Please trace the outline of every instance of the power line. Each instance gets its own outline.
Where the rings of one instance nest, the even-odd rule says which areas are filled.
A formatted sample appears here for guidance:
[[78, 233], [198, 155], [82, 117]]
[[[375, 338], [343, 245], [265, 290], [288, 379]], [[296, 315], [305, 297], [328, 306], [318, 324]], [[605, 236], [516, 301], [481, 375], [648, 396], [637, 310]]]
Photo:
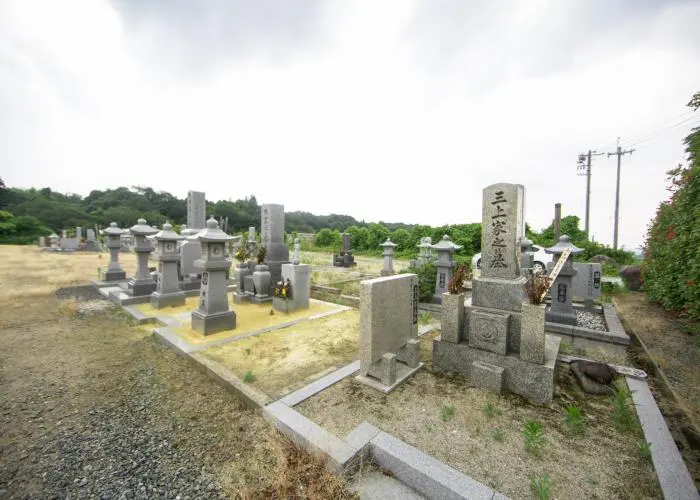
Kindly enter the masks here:
[[693, 121], [694, 120], [698, 119], [698, 124], [700, 124], [700, 118], [696, 116], [691, 116], [691, 117], [676, 123], [669, 127], [664, 130], [661, 130], [652, 135], [650, 135], [631, 144], [630, 147], [636, 146], [637, 147], [646, 143], [650, 143], [655, 141], [671, 132], [684, 128], [685, 124]]
[[[669, 127], [675, 127], [693, 119], [697, 116], [690, 109], [678, 115], [670, 118], [669, 118], [649, 128], [646, 132], [638, 134], [636, 137], [642, 137], [642, 139], [628, 138], [627, 140], [633, 144], [640, 143]], [[600, 147], [594, 149], [599, 150], [604, 150], [615, 147], [616, 143], [612, 142]]]

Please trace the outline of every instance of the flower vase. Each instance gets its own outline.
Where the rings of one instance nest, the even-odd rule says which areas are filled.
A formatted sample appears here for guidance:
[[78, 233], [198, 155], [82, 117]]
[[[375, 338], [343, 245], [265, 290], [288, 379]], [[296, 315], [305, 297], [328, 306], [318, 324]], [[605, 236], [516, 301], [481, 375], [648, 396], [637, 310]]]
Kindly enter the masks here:
[[253, 273], [253, 279], [255, 287], [256, 293], [256, 298], [264, 298], [269, 296], [269, 291], [271, 278], [271, 274], [267, 265], [261, 264], [255, 265], [255, 270]]

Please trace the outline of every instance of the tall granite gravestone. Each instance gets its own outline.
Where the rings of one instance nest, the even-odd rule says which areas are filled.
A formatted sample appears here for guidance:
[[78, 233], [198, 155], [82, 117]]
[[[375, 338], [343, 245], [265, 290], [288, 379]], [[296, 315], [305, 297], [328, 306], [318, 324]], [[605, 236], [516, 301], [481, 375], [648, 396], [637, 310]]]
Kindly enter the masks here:
[[264, 261], [264, 265], [268, 266], [270, 274], [270, 283], [269, 288], [266, 294], [272, 296], [275, 284], [282, 279], [282, 265], [290, 262], [289, 259], [289, 249], [284, 239], [285, 233], [285, 221], [284, 206], [280, 204], [265, 204], [261, 206], [261, 243], [266, 249], [266, 253]]
[[417, 274], [403, 274], [394, 276], [383, 277], [360, 282], [360, 370], [357, 380], [387, 394], [423, 366], [420, 360], [420, 342], [417, 337], [418, 308], [419, 292]]
[[90, 251], [97, 251], [101, 250], [99, 243], [96, 239], [94, 229], [90, 228], [86, 228], [86, 235], [85, 250]]
[[447, 287], [452, 277], [453, 270], [456, 265], [453, 259], [454, 253], [462, 247], [453, 243], [450, 239], [448, 235], [444, 235], [441, 241], [430, 247], [437, 252], [437, 259], [435, 262], [437, 269], [437, 277], [433, 302], [437, 303], [441, 303], [442, 299], [442, 294], [447, 291]]
[[573, 296], [584, 299], [587, 310], [591, 311], [594, 307], [594, 302], [600, 298], [601, 287], [602, 267], [600, 263], [574, 263], [574, 269], [578, 272], [573, 278]]
[[196, 266], [195, 262], [201, 258], [201, 246], [200, 242], [192, 237], [198, 234], [200, 230], [186, 227], [180, 232], [184, 239], [180, 245], [179, 250], [181, 259], [179, 264], [180, 276], [182, 282], [180, 287], [184, 290], [192, 290], [199, 289], [201, 285], [200, 275], [202, 270]]
[[231, 267], [231, 260], [225, 255], [226, 242], [234, 239], [219, 229], [216, 219], [210, 218], [206, 223], [207, 227], [191, 238], [199, 240], [202, 250], [202, 257], [195, 264], [202, 269], [199, 308], [191, 313], [191, 322], [192, 328], [206, 336], [224, 330], [234, 329], [236, 325], [236, 316], [234, 311], [230, 310], [227, 295], [227, 286], [226, 271]]
[[391, 241], [389, 237], [385, 242], [380, 245], [383, 250], [383, 268], [381, 271], [381, 276], [390, 276], [395, 274], [393, 267], [393, 255], [394, 249], [397, 245]]
[[187, 204], [187, 224], [188, 228], [200, 230], [205, 228], [206, 212], [206, 200], [204, 192], [188, 191]]
[[[520, 273], [520, 247], [523, 233], [524, 186], [511, 184], [496, 184], [484, 188], [482, 222], [482, 275], [472, 279], [472, 297], [465, 301], [463, 327], [448, 338], [439, 337], [433, 341], [433, 367], [439, 371], [454, 371], [468, 374], [473, 384], [500, 393], [505, 390], [517, 393], [538, 404], [551, 403], [554, 387], [554, 368], [561, 340], [557, 337], [544, 334], [544, 321], [540, 331], [534, 331], [532, 326], [522, 325], [522, 307], [526, 297], [524, 291], [525, 278]], [[458, 324], [458, 308], [449, 309], [443, 304], [443, 323]], [[543, 363], [533, 362], [532, 351], [544, 351]], [[526, 335], [528, 345], [521, 352], [521, 335]], [[544, 343], [544, 349], [537, 349], [536, 342]]]
[[156, 234], [158, 231], [148, 225], [146, 219], [138, 219], [137, 224], [131, 227], [129, 230], [134, 239], [134, 250], [137, 255], [137, 270], [135, 276], [129, 280], [124, 289], [126, 293], [133, 296], [149, 295], [156, 290], [156, 283], [149, 271], [148, 260], [150, 255], [155, 249], [147, 237]]
[[110, 260], [108, 268], [103, 274], [103, 281], [117, 281], [126, 279], [126, 275], [124, 271], [121, 267], [118, 260], [121, 247], [121, 237], [123, 230], [119, 228], [115, 222], [111, 222], [109, 227], [103, 230], [103, 232], [107, 238], [106, 246], [110, 252]]
[[184, 238], [172, 230], [172, 225], [167, 222], [163, 226], [162, 230], [150, 237], [156, 242], [156, 249], [155, 258], [159, 264], [159, 270], [156, 285], [156, 289], [151, 295], [151, 303], [154, 308], [175, 307], [185, 305], [185, 294], [181, 290], [178, 275], [178, 264], [181, 258], [177, 248], [177, 243]]
[[578, 273], [573, 265], [573, 256], [584, 251], [571, 243], [567, 235], [562, 235], [556, 245], [544, 250], [548, 253], [553, 254], [556, 263], [566, 249], [572, 250], [551, 287], [551, 307], [546, 313], [546, 320], [549, 322], [577, 325], [577, 319], [575, 311], [573, 307], [572, 278]]
[[342, 249], [339, 254], [334, 254], [333, 261], [334, 267], [351, 267], [355, 265], [354, 257], [350, 249], [350, 235], [346, 233], [342, 233]]

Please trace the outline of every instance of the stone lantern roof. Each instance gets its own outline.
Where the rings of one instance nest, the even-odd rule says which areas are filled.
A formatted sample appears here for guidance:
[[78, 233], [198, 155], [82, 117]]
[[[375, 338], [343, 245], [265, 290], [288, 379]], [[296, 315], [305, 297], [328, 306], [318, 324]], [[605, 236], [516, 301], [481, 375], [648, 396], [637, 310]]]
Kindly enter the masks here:
[[184, 239], [184, 237], [178, 234], [172, 230], [172, 226], [168, 221], [162, 226], [162, 230], [148, 238], [158, 241], [175, 241]]
[[129, 230], [133, 235], [142, 236], [147, 236], [152, 235], [158, 233], [158, 230], [148, 225], [146, 220], [142, 218], [138, 219], [138, 220], [136, 225], [132, 226]]
[[398, 245], [392, 242], [391, 241], [389, 237], [388, 237], [386, 241], [380, 245], [383, 248], [392, 248], [397, 246]]
[[227, 234], [219, 228], [218, 222], [212, 217], [206, 221], [206, 229], [198, 231], [196, 235], [187, 237], [188, 240], [194, 240], [206, 243], [227, 242], [235, 239], [235, 237]]
[[562, 235], [557, 243], [553, 246], [545, 249], [545, 252], [551, 254], [560, 255], [567, 249], [571, 249], [571, 254], [576, 254], [580, 253], [584, 251], [584, 249], [579, 248], [574, 245], [570, 243], [568, 235]]
[[123, 234], [125, 230], [123, 230], [118, 227], [116, 222], [111, 222], [109, 226], [103, 230], [102, 231], [103, 234], [114, 236]]
[[441, 241], [436, 244], [430, 245], [430, 248], [440, 251], [447, 251], [453, 253], [462, 248], [462, 246], [454, 244], [448, 235], [444, 235], [441, 240]]
[[54, 232], [52, 232], [49, 236], [49, 238], [54, 239], [58, 238], [58, 235]]
[[199, 230], [192, 228], [187, 227], [187, 225], [183, 224], [182, 226], [181, 224], [180, 234], [186, 237], [193, 236], [199, 233], [200, 230]]

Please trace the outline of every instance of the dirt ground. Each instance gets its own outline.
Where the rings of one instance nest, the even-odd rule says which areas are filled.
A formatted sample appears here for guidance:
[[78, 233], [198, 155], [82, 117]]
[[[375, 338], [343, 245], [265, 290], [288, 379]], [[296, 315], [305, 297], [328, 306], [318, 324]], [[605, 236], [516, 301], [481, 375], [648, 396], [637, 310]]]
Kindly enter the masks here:
[[242, 379], [249, 370], [255, 377], [253, 386], [273, 396], [285, 394], [304, 385], [309, 377], [317, 378], [320, 374], [340, 368], [356, 359], [358, 354], [359, 314], [358, 310], [350, 310], [323, 318], [301, 323], [288, 327], [201, 351], [201, 353], [225, 366]]
[[[90, 281], [96, 275], [95, 266], [105, 263], [106, 254], [82, 254], [64, 255], [39, 252], [37, 248], [0, 246], [0, 395], [0, 498], [176, 498], [234, 498], [242, 495], [251, 498], [271, 498], [283, 491], [292, 496], [314, 490], [313, 498], [348, 498], [343, 481], [328, 475], [312, 460], [274, 433], [258, 411], [248, 410], [225, 390], [141, 329], [134, 327], [124, 313], [104, 302], [90, 287], [84, 287], [74, 299], [70, 290], [61, 290], [58, 297], [52, 291], [58, 286]], [[128, 274], [130, 254], [120, 255]]]
[[[421, 355], [427, 367], [387, 396], [348, 378], [299, 405], [297, 409], [338, 436], [344, 436], [365, 419], [369, 422], [512, 498], [531, 498], [530, 478], [548, 475], [551, 479], [551, 498], [662, 498], [652, 463], [640, 456], [638, 445], [644, 438], [639, 427], [629, 434], [616, 430], [612, 419], [613, 409], [612, 398], [608, 396], [587, 396], [579, 389], [566, 365], [561, 366], [557, 375], [559, 381], [554, 402], [549, 406], [537, 407], [514, 395], [497, 396], [469, 385], [467, 380], [459, 376], [433, 374], [430, 370], [431, 340], [438, 332], [425, 335], [421, 343]], [[537, 420], [543, 424], [546, 443], [539, 457], [534, 457], [524, 449], [523, 425], [529, 420]], [[575, 435], [566, 423], [564, 407], [572, 403], [580, 407], [589, 420], [585, 435]], [[497, 414], [489, 418], [482, 408], [488, 403], [497, 407]], [[441, 413], [452, 407], [454, 415], [443, 421]]]
[[[700, 324], [678, 318], [647, 299], [646, 294], [635, 292], [627, 292], [614, 295], [613, 301], [629, 335], [638, 337], [647, 348], [652, 359], [648, 359], [638, 342], [635, 346], [636, 363], [648, 372], [655, 397], [688, 467], [695, 480], [696, 486], [700, 488], [700, 416], [700, 335]], [[666, 386], [659, 373], [659, 367], [670, 384], [675, 394], [680, 400], [680, 405]]]

